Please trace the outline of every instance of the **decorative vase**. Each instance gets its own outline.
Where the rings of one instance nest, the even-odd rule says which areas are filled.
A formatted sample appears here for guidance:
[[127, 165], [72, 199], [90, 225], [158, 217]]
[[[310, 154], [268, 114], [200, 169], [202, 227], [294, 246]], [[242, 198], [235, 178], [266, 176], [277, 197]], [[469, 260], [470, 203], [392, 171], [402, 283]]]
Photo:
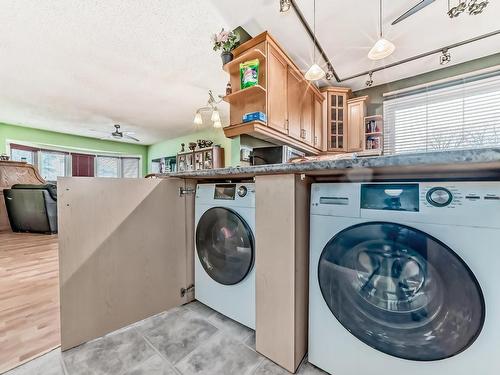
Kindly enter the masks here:
[[225, 51], [221, 53], [221, 57], [223, 65], [224, 65], [233, 60], [233, 54], [230, 52]]

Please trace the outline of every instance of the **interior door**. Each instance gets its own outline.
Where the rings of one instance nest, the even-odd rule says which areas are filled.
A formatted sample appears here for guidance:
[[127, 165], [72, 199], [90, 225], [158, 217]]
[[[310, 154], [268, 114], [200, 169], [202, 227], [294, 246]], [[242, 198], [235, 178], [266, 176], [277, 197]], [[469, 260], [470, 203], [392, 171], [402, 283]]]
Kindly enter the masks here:
[[268, 126], [286, 134], [287, 132], [287, 126], [286, 122], [287, 118], [287, 103], [286, 99], [287, 87], [287, 64], [278, 51], [269, 44], [268, 51]]
[[303, 140], [301, 136], [301, 118], [302, 106], [303, 88], [301, 82], [301, 77], [295, 72], [293, 68], [288, 67], [287, 80], [288, 78], [288, 88], [286, 97], [288, 105], [288, 132], [289, 136], [299, 140]]
[[485, 302], [479, 283], [466, 263], [451, 249], [429, 234], [408, 226], [385, 222], [367, 222], [350, 227], [340, 232], [327, 243], [321, 254], [318, 267], [318, 282], [325, 301], [332, 313], [347, 330], [361, 341], [382, 352], [400, 358], [418, 361], [431, 361], [444, 359], [455, 355], [467, 349], [479, 335], [485, 319]]
[[314, 119], [313, 115], [314, 105], [313, 101], [314, 99], [314, 95], [312, 91], [308, 87], [308, 83], [304, 82], [302, 90], [303, 91], [301, 117], [301, 139], [302, 141], [311, 145], [314, 145], [313, 134], [314, 124], [313, 126]]
[[79, 177], [75, 178], [63, 178], [58, 181], [59, 198], [58, 202], [61, 316], [61, 346], [64, 350], [101, 336], [132, 323], [189, 301], [191, 294], [182, 294], [180, 290], [194, 284], [194, 194], [179, 196], [180, 189], [195, 187], [194, 181], [178, 179], [115, 179]]

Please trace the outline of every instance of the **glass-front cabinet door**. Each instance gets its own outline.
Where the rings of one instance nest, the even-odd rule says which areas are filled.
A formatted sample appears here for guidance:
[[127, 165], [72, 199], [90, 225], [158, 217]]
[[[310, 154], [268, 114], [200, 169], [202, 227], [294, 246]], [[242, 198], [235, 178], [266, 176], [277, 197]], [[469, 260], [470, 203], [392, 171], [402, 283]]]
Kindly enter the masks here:
[[325, 101], [327, 108], [327, 151], [345, 151], [347, 146], [346, 132], [347, 128], [347, 100], [350, 96], [350, 92], [348, 89], [340, 88], [329, 88], [327, 91], [327, 100]]

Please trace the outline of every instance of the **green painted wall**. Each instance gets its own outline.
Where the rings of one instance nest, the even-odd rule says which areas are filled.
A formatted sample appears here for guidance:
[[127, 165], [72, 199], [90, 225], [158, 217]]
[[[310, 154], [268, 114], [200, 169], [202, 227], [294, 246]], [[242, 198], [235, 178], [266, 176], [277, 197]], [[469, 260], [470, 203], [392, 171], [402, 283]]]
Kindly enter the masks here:
[[239, 161], [240, 142], [240, 138], [229, 139], [225, 137], [222, 129], [216, 129], [212, 127], [208, 127], [181, 137], [166, 140], [149, 146], [148, 151], [148, 171], [151, 171], [151, 160], [158, 158], [176, 155], [181, 149], [181, 143], [185, 143], [185, 149], [188, 150], [188, 142], [195, 142], [199, 139], [205, 139], [212, 140], [215, 145], [219, 145], [224, 148], [224, 152], [225, 164], [227, 167], [232, 166], [237, 166]]
[[142, 170], [143, 174], [147, 173], [148, 160], [147, 155], [148, 146], [119, 142], [100, 140], [93, 138], [79, 136], [54, 132], [31, 128], [0, 123], [0, 154], [6, 153], [6, 140], [12, 140], [30, 142], [63, 147], [72, 147], [84, 149], [90, 152], [108, 152], [119, 153], [129, 155], [141, 155], [143, 164]]
[[[394, 91], [435, 81], [459, 75], [468, 73], [498, 65], [500, 65], [500, 53], [495, 54], [463, 63], [433, 71], [412, 77], [373, 87], [354, 92], [354, 96], [359, 96], [368, 95], [367, 111], [368, 115], [382, 114], [383, 110], [383, 93]], [[376, 72], [373, 79], [376, 81]]]

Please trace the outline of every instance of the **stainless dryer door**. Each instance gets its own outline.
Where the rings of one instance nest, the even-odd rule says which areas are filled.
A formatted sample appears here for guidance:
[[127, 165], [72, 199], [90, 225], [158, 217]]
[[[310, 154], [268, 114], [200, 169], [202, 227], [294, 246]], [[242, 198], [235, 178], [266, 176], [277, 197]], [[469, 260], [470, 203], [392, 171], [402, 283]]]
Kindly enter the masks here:
[[333, 314], [346, 329], [360, 340], [374, 348], [390, 355], [410, 360], [427, 361], [444, 359], [460, 353], [472, 344], [481, 331], [485, 316], [485, 303], [479, 284], [472, 272], [459, 256], [439, 240], [419, 230], [403, 225], [384, 222], [369, 222], [350, 227], [342, 231], [330, 240], [323, 250], [318, 265], [318, 281], [325, 301]]
[[232, 210], [220, 207], [216, 207], [208, 210], [203, 214], [198, 223], [196, 230], [196, 248], [199, 259], [204, 269], [211, 278], [221, 284], [228, 285], [233, 285], [238, 283], [243, 280], [253, 267], [254, 257], [254, 240], [252, 232], [249, 226], [239, 214]]

